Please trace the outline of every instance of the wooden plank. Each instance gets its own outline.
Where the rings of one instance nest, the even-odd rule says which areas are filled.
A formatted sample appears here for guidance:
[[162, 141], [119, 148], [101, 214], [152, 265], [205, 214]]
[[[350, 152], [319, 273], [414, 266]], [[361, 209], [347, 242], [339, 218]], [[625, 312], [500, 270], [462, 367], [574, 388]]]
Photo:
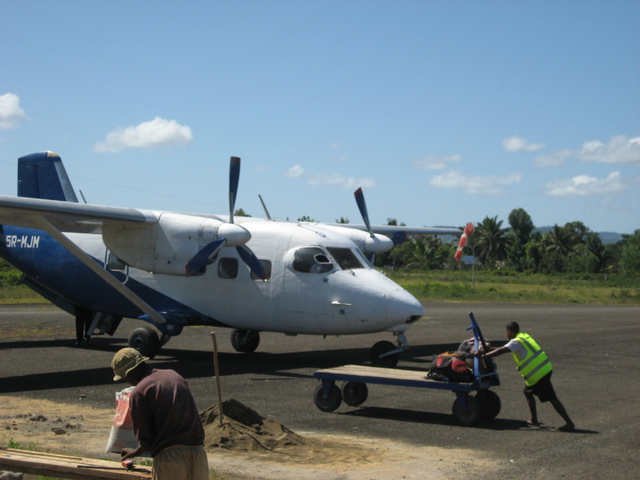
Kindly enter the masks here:
[[428, 371], [420, 371], [395, 369], [358, 365], [346, 365], [327, 369], [319, 370], [314, 373], [314, 377], [324, 380], [332, 380], [351, 381], [365, 383], [399, 386], [428, 388], [458, 392], [468, 392], [473, 391], [475, 387], [473, 383], [442, 382], [426, 378]]
[[97, 480], [151, 480], [150, 467], [144, 468], [139, 468], [135, 471], [128, 471], [118, 462], [106, 460], [62, 455], [5, 448], [0, 447], [0, 470], [57, 477], [65, 479], [76, 480], [92, 479]]

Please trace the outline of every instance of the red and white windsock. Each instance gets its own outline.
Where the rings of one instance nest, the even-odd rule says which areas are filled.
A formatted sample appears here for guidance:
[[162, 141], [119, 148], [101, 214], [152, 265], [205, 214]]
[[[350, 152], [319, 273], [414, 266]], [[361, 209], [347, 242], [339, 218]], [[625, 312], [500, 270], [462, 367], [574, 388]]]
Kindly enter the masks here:
[[463, 249], [466, 244], [468, 239], [474, 231], [474, 226], [472, 223], [468, 223], [464, 229], [463, 233], [460, 238], [459, 244], [456, 252], [454, 258], [459, 262], [461, 258]]

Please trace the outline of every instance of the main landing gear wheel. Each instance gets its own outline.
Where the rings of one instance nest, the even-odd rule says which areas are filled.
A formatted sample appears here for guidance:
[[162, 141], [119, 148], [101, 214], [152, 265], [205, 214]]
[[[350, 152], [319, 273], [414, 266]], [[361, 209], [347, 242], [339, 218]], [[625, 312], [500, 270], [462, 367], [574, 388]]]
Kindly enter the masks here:
[[481, 419], [482, 409], [480, 403], [476, 398], [466, 394], [465, 401], [467, 409], [463, 411], [461, 399], [457, 398], [453, 404], [452, 409], [453, 416], [458, 423], [463, 426], [470, 426], [476, 424]]
[[236, 329], [232, 332], [231, 339], [232, 346], [237, 352], [246, 353], [251, 353], [256, 350], [260, 342], [260, 336], [259, 331], [253, 330]]
[[324, 388], [323, 384], [320, 384], [316, 389], [314, 395], [314, 403], [316, 404], [317, 408], [324, 412], [333, 412], [339, 407], [342, 401], [342, 396], [340, 390], [336, 385], [332, 383], [328, 391], [328, 396], [325, 397]]
[[485, 390], [481, 390], [476, 394], [476, 398], [479, 402], [481, 406], [481, 418], [487, 420], [493, 419], [500, 413], [501, 407], [501, 401], [498, 395], [494, 392], [490, 390], [486, 389]]
[[128, 342], [129, 346], [139, 351], [144, 356], [153, 359], [159, 352], [161, 345], [159, 337], [151, 327], [144, 326], [135, 329], [129, 337]]
[[366, 384], [359, 382], [348, 381], [343, 384], [342, 389], [342, 395], [343, 399], [347, 405], [352, 406], [358, 406], [365, 402], [368, 396], [368, 388]]
[[393, 368], [398, 364], [399, 358], [399, 353], [390, 354], [388, 353], [398, 349], [393, 343], [386, 341], [379, 341], [370, 349], [370, 361], [373, 366], [380, 367]]

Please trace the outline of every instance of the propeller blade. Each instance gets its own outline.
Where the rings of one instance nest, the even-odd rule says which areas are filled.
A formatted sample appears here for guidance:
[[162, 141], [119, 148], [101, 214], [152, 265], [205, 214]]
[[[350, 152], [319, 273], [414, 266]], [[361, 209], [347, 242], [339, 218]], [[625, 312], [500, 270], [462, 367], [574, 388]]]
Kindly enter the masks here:
[[238, 157], [231, 157], [230, 162], [229, 190], [230, 223], [234, 222], [233, 216], [238, 188], [240, 172], [240, 165], [241, 159]]
[[368, 231], [372, 238], [374, 235], [370, 223], [366, 205], [363, 192], [362, 193], [362, 188], [358, 188], [358, 190], [354, 193], [356, 201]]
[[242, 259], [249, 267], [254, 275], [264, 280], [266, 276], [263, 266], [253, 252], [246, 246], [242, 245], [235, 248]]
[[226, 239], [222, 238], [211, 242], [201, 249], [187, 264], [185, 268], [186, 276], [190, 276], [197, 272], [202, 268], [208, 264], [211, 260], [226, 243]]

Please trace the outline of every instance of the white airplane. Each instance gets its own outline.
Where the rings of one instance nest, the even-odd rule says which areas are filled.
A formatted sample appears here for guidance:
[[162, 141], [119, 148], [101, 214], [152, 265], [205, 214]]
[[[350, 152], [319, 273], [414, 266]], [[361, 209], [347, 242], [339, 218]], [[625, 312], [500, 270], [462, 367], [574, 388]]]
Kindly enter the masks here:
[[365, 225], [275, 221], [270, 218], [234, 217], [241, 159], [232, 156], [230, 164], [229, 215], [204, 215], [92, 205], [78, 202], [60, 157], [51, 151], [23, 156], [18, 161], [18, 197], [0, 196], [0, 256], [24, 273], [24, 283], [57, 306], [75, 316], [78, 342], [88, 341], [93, 334], [114, 334], [123, 318], [143, 319], [151, 325], [134, 329], [128, 343], [152, 359], [166, 342], [188, 325], [207, 325], [233, 328], [232, 345], [239, 352], [253, 352], [258, 347], [260, 331], [333, 336], [389, 331], [396, 337], [397, 345], [387, 341], [376, 342], [369, 356], [374, 365], [396, 366], [400, 352], [408, 348], [405, 331], [425, 313], [419, 300], [371, 266], [368, 256], [388, 251], [410, 235], [440, 234], [461, 235], [461, 230], [448, 228], [418, 228], [394, 226], [371, 227], [361, 189], [355, 194]]

